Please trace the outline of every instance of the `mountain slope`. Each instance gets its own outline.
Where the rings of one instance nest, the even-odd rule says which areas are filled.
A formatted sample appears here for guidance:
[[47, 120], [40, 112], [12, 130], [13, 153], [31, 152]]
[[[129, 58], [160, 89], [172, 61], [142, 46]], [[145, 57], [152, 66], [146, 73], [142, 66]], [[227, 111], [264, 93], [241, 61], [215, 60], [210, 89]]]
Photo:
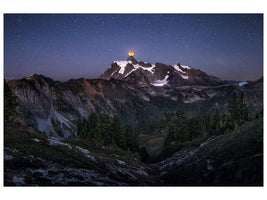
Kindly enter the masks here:
[[218, 136], [211, 137], [197, 148], [185, 149], [177, 152], [169, 158], [159, 163], [159, 171], [160, 175], [159, 178], [169, 185], [194, 186], [258, 186], [263, 185], [263, 121], [261, 119], [245, 124], [242, 128], [227, 134]]
[[9, 186], [116, 186], [155, 186], [153, 185], [169, 186], [263, 186], [263, 121], [260, 119], [246, 124], [239, 130], [224, 135], [216, 136], [210, 138], [198, 146], [192, 147], [187, 147], [175, 153], [170, 157], [158, 163], [150, 164], [145, 164], [138, 160], [135, 156], [128, 152], [124, 152], [112, 147], [103, 146], [91, 140], [85, 140], [81, 138], [71, 138], [60, 140], [37, 131], [20, 123], [10, 124], [5, 124], [4, 151], [4, 185]]
[[217, 109], [225, 113], [227, 107], [227, 103], [229, 99], [234, 92], [238, 93], [244, 92], [245, 100], [253, 114], [263, 108], [263, 79], [249, 83], [240, 87], [238, 83], [227, 83], [205, 73], [187, 66], [179, 65], [169, 65], [158, 63], [154, 65], [136, 60], [131, 56], [125, 61], [115, 61], [107, 71], [101, 75], [101, 79], [72, 79], [66, 82], [55, 81], [44, 76], [35, 74], [19, 80], [9, 80], [8, 84], [18, 98], [20, 114], [26, 122], [39, 130], [52, 133], [57, 137], [65, 137], [76, 133], [76, 123], [77, 119], [88, 116], [91, 112], [106, 113], [111, 116], [118, 115], [123, 124], [129, 124], [136, 127], [143, 127], [165, 112], [183, 110], [190, 116], [213, 113]]

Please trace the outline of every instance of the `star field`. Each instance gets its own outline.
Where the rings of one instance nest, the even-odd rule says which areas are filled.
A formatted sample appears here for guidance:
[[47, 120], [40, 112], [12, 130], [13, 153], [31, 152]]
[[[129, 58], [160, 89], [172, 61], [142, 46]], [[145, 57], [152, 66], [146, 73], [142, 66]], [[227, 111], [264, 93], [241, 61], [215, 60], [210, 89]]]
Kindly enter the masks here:
[[42, 74], [57, 80], [66, 80], [79, 77], [96, 78], [107, 69], [115, 59], [123, 60], [127, 58], [129, 50], [135, 51], [134, 57], [139, 60], [154, 63], [159, 62], [169, 64], [175, 64], [179, 63], [192, 66], [222, 79], [235, 80], [254, 80], [263, 76], [263, 15], [259, 14], [4, 14], [4, 75], [8, 78], [21, 78], [34, 73]]

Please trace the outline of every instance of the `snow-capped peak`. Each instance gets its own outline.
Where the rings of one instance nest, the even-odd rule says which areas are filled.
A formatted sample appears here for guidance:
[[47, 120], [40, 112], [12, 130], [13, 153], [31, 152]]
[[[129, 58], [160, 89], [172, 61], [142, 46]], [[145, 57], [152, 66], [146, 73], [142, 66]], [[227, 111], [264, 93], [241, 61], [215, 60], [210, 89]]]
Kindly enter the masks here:
[[[138, 64], [134, 64], [130, 59], [125, 60], [127, 61], [121, 61], [117, 60], [113, 62], [116, 63], [120, 68], [118, 72], [118, 73], [123, 74], [124, 74], [126, 68], [128, 64], [131, 64], [133, 67], [133, 69], [124, 76], [126, 77], [134, 71], [140, 68], [144, 70], [148, 71], [153, 74], [154, 72], [155, 65], [153, 64], [152, 63], [151, 67], [147, 67], [141, 66], [141, 65], [137, 63]], [[145, 64], [147, 64], [146, 62]]]

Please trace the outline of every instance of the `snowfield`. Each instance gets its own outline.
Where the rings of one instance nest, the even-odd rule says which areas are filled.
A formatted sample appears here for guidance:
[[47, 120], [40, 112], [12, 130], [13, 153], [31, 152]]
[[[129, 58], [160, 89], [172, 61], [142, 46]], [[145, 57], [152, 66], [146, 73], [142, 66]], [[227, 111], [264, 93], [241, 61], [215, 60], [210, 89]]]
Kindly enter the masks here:
[[241, 87], [249, 83], [246, 81], [244, 82], [239, 82], [239, 86]]
[[188, 76], [182, 75], [180, 76], [184, 79], [188, 79], [190, 77]]
[[173, 65], [174, 68], [178, 71], [182, 73], [187, 73], [183, 71], [183, 69], [182, 71], [178, 65]]
[[[124, 76], [126, 77], [134, 71], [138, 69], [139, 68], [144, 69], [142, 70], [150, 71], [148, 72], [153, 73], [154, 71], [155, 66], [153, 63], [151, 67], [144, 67], [138, 64], [134, 64], [133, 65], [131, 60], [125, 61], [121, 61], [117, 60], [113, 62], [116, 63], [118, 66], [119, 64], [120, 70], [119, 69], [118, 73], [123, 74], [125, 73], [125, 71], [127, 64], [132, 64], [132, 66], [135, 68], [133, 69], [128, 73]], [[114, 72], [110, 75], [112, 76], [115, 72]]]
[[156, 86], [158, 87], [161, 86], [168, 84], [168, 80], [167, 79], [169, 78], [169, 74], [168, 76], [167, 74], [163, 80], [158, 80], [153, 83], [150, 84]]

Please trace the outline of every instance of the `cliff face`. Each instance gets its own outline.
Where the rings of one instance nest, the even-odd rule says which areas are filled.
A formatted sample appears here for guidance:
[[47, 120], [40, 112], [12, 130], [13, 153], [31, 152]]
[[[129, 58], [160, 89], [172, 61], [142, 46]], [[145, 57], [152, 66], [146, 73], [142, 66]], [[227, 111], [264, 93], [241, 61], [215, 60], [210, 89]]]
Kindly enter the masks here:
[[81, 117], [87, 117], [91, 112], [106, 113], [112, 116], [116, 114], [120, 116], [124, 122], [137, 123], [136, 115], [142, 110], [149, 110], [152, 106], [142, 99], [139, 99], [133, 91], [127, 89], [121, 81], [117, 80], [108, 81], [99, 79], [91, 80], [82, 79], [70, 80], [66, 82], [62, 82], [54, 81], [41, 75], [34, 75], [18, 80], [13, 80], [8, 83], [11, 87], [13, 91], [18, 98], [21, 114], [26, 121], [41, 131], [51, 132], [57, 136], [63, 136], [65, 137], [71, 134], [75, 134], [75, 124], [77, 119]]
[[7, 82], [13, 91], [18, 98], [21, 114], [25, 121], [42, 131], [51, 132], [57, 136], [65, 137], [76, 132], [76, 119], [83, 117], [87, 117], [91, 112], [106, 113], [111, 116], [118, 115], [124, 124], [130, 124], [134, 126], [144, 126], [145, 124], [166, 112], [178, 110], [184, 110], [189, 116], [205, 114], [211, 113], [218, 109], [222, 111], [226, 111], [227, 103], [233, 92], [239, 93], [244, 92], [245, 99], [251, 111], [257, 111], [261, 109], [263, 104], [263, 83], [262, 79], [255, 82], [251, 82], [241, 87], [236, 83], [212, 86], [200, 85], [193, 85], [172, 87], [170, 82], [167, 87], [158, 86], [164, 82], [155, 82], [155, 85], [151, 84], [146, 81], [147, 76], [140, 76], [137, 72], [123, 80], [115, 79], [106, 80], [102, 79], [94, 79], [90, 80], [84, 79], [72, 79], [66, 82], [53, 81], [52, 79], [39, 75], [34, 75], [18, 80], [14, 80]]

